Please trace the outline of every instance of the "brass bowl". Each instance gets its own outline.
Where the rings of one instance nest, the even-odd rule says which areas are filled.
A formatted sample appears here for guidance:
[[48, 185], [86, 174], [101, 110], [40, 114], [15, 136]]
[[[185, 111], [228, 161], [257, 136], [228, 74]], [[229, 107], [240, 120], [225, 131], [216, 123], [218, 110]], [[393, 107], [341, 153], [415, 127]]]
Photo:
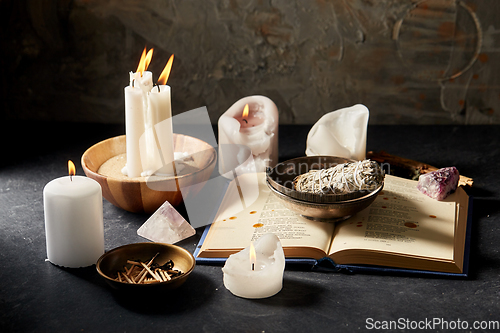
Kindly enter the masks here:
[[[165, 291], [176, 289], [184, 283], [195, 266], [195, 260], [192, 254], [183, 248], [175, 245], [161, 243], [147, 242], [142, 243], [134, 243], [118, 247], [107, 252], [100, 257], [96, 264], [97, 271], [114, 290], [135, 293], [147, 293]], [[116, 281], [115, 278], [118, 271], [123, 271], [125, 266], [127, 266], [127, 260], [139, 260], [145, 262], [150, 260], [158, 253], [153, 262], [162, 265], [171, 260], [175, 263], [173, 268], [184, 273], [168, 281], [145, 284], [133, 284], [125, 282]]]
[[94, 179], [101, 185], [103, 197], [116, 206], [130, 212], [139, 213], [153, 213], [167, 200], [175, 207], [181, 203], [184, 195], [193, 195], [201, 189], [212, 173], [216, 163], [216, 153], [214, 148], [206, 142], [190, 136], [173, 133], [174, 151], [187, 153], [192, 158], [192, 162], [196, 167], [196, 171], [191, 172], [177, 176], [166, 177], [155, 181], [143, 177], [133, 179], [110, 177], [98, 173], [100, 166], [111, 158], [126, 152], [126, 135], [114, 137], [100, 142], [90, 147], [82, 156], [81, 163], [87, 177]]
[[294, 190], [292, 185], [294, 177], [314, 169], [325, 168], [331, 167], [340, 163], [352, 162], [352, 160], [331, 156], [307, 156], [293, 159], [280, 163], [268, 172], [266, 176], [266, 182], [271, 191], [279, 198], [281, 203], [287, 208], [295, 212], [308, 219], [326, 222], [338, 222], [346, 219], [369, 206], [376, 198], [378, 194], [383, 188], [383, 183], [373, 191], [367, 191], [356, 196], [348, 196], [347, 199], [331, 197], [323, 198], [318, 195], [311, 196]]

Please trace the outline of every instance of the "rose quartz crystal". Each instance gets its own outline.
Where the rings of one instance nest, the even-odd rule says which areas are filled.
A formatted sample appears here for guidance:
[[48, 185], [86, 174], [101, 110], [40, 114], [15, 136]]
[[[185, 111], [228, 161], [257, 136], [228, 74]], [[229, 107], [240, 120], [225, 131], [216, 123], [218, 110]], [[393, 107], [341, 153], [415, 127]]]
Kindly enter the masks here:
[[444, 199], [451, 193], [456, 190], [458, 184], [459, 178], [459, 174], [458, 170], [454, 167], [447, 167], [435, 171], [420, 175], [419, 180], [417, 185], [417, 189], [424, 194], [432, 198], [440, 201]]

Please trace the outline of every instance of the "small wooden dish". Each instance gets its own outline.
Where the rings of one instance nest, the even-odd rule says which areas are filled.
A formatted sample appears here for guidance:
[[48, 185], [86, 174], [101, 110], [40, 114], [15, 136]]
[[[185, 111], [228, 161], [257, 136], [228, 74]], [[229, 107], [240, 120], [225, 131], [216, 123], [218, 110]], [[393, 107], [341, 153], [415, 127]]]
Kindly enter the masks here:
[[122, 179], [105, 176], [98, 173], [100, 166], [111, 158], [126, 152], [126, 135], [114, 137], [100, 142], [87, 149], [82, 156], [81, 163], [87, 177], [94, 179], [101, 185], [103, 197], [116, 206], [130, 212], [139, 213], [154, 213], [165, 201], [169, 201], [174, 207], [179, 205], [182, 201], [183, 195], [193, 195], [201, 189], [212, 173], [216, 163], [216, 153], [214, 148], [206, 142], [190, 136], [173, 133], [174, 151], [188, 153], [192, 158], [197, 170], [193, 172], [165, 178], [152, 182], [145, 179]]
[[[183, 248], [175, 245], [160, 243], [154, 243], [146, 242], [144, 243], [134, 243], [118, 247], [107, 252], [100, 257], [96, 264], [96, 268], [99, 274], [114, 290], [134, 293], [163, 291], [172, 290], [182, 285], [194, 269], [195, 265], [195, 260], [192, 254]], [[146, 284], [133, 284], [125, 282], [116, 281], [115, 278], [118, 271], [122, 271], [127, 264], [127, 260], [140, 261], [146, 262], [155, 256], [154, 262], [160, 265], [162, 265], [171, 260], [175, 263], [173, 268], [184, 273], [168, 281], [157, 282]]]

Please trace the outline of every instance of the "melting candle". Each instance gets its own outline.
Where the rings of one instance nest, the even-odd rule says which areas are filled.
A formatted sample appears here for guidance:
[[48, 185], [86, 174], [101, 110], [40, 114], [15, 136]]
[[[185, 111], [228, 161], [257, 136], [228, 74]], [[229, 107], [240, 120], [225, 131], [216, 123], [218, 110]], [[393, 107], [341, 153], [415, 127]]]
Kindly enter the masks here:
[[[279, 119], [277, 107], [269, 98], [262, 96], [252, 96], [243, 98], [238, 101], [221, 116], [218, 123], [219, 131], [219, 147], [226, 145], [239, 145], [246, 146], [251, 150], [255, 164], [255, 171], [260, 172], [264, 172], [267, 167], [272, 167], [278, 162], [278, 127]], [[229, 158], [224, 156], [224, 151], [219, 148], [219, 155], [222, 160]], [[228, 170], [219, 170], [224, 174]], [[227, 153], [231, 150], [226, 149]]]
[[367, 129], [369, 114], [368, 108], [361, 104], [358, 104], [353, 106], [337, 110], [323, 115], [313, 126], [307, 136], [307, 141], [306, 156], [335, 156], [358, 160], [364, 160], [366, 153], [366, 145]]
[[245, 133], [249, 133], [253, 130], [255, 130], [262, 127], [264, 123], [264, 116], [263, 112], [259, 111], [255, 111], [250, 113], [248, 104], [246, 104], [240, 117], [234, 117], [240, 124], [240, 132]]
[[230, 292], [239, 297], [253, 299], [270, 297], [276, 294], [282, 289], [283, 275], [285, 264], [285, 259], [283, 250], [279, 238], [273, 234], [265, 234], [248, 247], [241, 251], [230, 256], [227, 260], [223, 268], [223, 279], [224, 285]]

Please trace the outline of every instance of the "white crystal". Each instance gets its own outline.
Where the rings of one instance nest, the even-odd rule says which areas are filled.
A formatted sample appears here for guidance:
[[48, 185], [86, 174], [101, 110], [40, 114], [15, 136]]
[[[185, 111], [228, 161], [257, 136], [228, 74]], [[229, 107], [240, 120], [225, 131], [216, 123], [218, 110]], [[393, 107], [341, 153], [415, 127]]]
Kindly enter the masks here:
[[189, 237], [196, 233], [195, 229], [188, 223], [168, 201], [166, 201], [137, 231], [138, 235], [155, 242], [173, 244]]
[[358, 104], [353, 106], [330, 112], [321, 117], [314, 125], [310, 131], [307, 138], [307, 143], [306, 156], [313, 156], [322, 155], [329, 156], [335, 156], [360, 160], [365, 159], [366, 151], [366, 137], [369, 114], [368, 108], [362, 104]]

